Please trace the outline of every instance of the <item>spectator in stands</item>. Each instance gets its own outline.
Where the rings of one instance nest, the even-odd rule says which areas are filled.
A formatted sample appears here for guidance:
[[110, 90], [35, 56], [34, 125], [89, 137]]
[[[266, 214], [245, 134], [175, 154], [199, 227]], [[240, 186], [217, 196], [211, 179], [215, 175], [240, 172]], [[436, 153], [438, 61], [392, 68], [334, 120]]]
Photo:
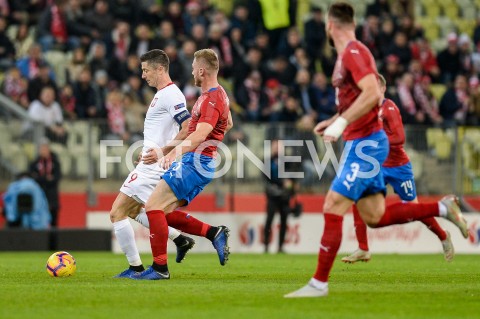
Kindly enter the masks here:
[[470, 37], [466, 34], [462, 34], [459, 38], [458, 40], [459, 56], [461, 68], [461, 73], [467, 76], [471, 75], [473, 70], [473, 66], [471, 46], [471, 41]]
[[[168, 44], [164, 49], [165, 53], [168, 55], [170, 63], [169, 67], [169, 71], [171, 79], [181, 88], [187, 83], [191, 76], [191, 71], [190, 73], [185, 70], [183, 65], [178, 56], [177, 47], [173, 44]], [[190, 67], [186, 70], [191, 70], [191, 64]], [[137, 77], [141, 79], [141, 76]]]
[[[164, 47], [169, 44], [172, 44], [176, 46], [179, 45], [179, 41], [175, 30], [173, 25], [170, 21], [166, 20], [165, 20], [163, 21], [162, 21], [158, 30], [158, 44], [160, 47]], [[202, 40], [206, 41], [206, 38]], [[205, 33], [203, 33], [204, 37]]]
[[86, 17], [86, 24], [95, 30], [99, 33], [99, 39], [105, 39], [108, 35], [110, 31], [114, 28], [114, 19], [113, 15], [109, 12], [109, 4], [107, 0], [97, 0], [95, 3], [94, 8], [87, 12]]
[[478, 76], [474, 76], [469, 79], [469, 87], [468, 92], [469, 90], [469, 110], [467, 116], [467, 125], [477, 126], [480, 125], [480, 82]]
[[77, 116], [75, 112], [75, 103], [76, 105], [75, 97], [73, 91], [73, 89], [71, 85], [67, 83], [61, 89], [59, 96], [59, 103], [63, 111], [63, 114], [66, 119], [70, 120], [74, 120], [78, 117]]
[[458, 41], [456, 33], [450, 33], [447, 37], [448, 44], [446, 48], [440, 52], [437, 56], [438, 65], [439, 65], [441, 73], [441, 82], [445, 84], [449, 84], [455, 79], [456, 75], [460, 72], [461, 68], [460, 57], [460, 53], [458, 49]]
[[283, 248], [287, 230], [287, 223], [289, 212], [290, 214], [289, 202], [294, 193], [294, 189], [293, 180], [282, 177], [279, 170], [279, 156], [282, 155], [284, 148], [280, 140], [271, 140], [271, 154], [265, 161], [270, 162], [270, 170], [269, 175], [266, 180], [265, 192], [267, 199], [267, 216], [263, 236], [265, 249], [265, 253], [269, 253], [269, 244], [271, 240], [271, 228], [274, 217], [277, 212], [280, 214], [280, 224], [278, 244], [278, 253], [284, 253]]
[[336, 114], [337, 112], [335, 101], [335, 91], [331, 85], [328, 82], [327, 78], [324, 73], [319, 72], [314, 74], [312, 86], [317, 107], [315, 111], [317, 115], [316, 121], [319, 122], [330, 118]]
[[311, 115], [316, 117], [316, 111], [318, 107], [315, 93], [315, 89], [311, 85], [311, 77], [309, 72], [305, 69], [301, 69], [296, 73], [295, 80], [293, 87], [292, 96], [296, 98], [299, 101], [304, 114]]
[[388, 50], [389, 50], [392, 43], [392, 39], [394, 38], [395, 32], [395, 26], [394, 21], [390, 18], [385, 18], [381, 23], [380, 30], [379, 34], [377, 38], [377, 43], [379, 50], [379, 58], [383, 60], [389, 54]]
[[258, 48], [254, 46], [248, 49], [246, 56], [237, 56], [234, 63], [233, 70], [233, 84], [235, 88], [240, 85], [248, 75], [251, 71], [256, 70], [262, 74], [262, 78], [264, 78], [265, 74], [262, 62], [262, 51]]
[[189, 36], [193, 36], [193, 25], [199, 24], [203, 26], [206, 31], [208, 25], [208, 21], [205, 16], [201, 15], [201, 7], [199, 3], [195, 1], [189, 1], [185, 8], [186, 9], [183, 15], [184, 26], [185, 30], [185, 34]]
[[411, 50], [409, 46], [408, 39], [404, 32], [399, 31], [395, 34], [393, 43], [391, 45], [388, 51], [388, 54], [394, 55], [398, 57], [401, 68], [403, 72], [407, 70], [412, 57], [411, 54]]
[[355, 31], [357, 39], [367, 46], [372, 53], [377, 60], [380, 56], [380, 48], [378, 44], [379, 42], [380, 30], [379, 17], [374, 15], [366, 16], [366, 19], [362, 25], [357, 26]]
[[185, 30], [184, 21], [182, 15], [182, 8], [180, 3], [176, 1], [173, 1], [168, 4], [167, 11], [165, 15], [165, 20], [169, 21], [173, 27], [176, 33], [179, 37], [183, 38], [185, 34]]
[[281, 110], [282, 106], [282, 102], [285, 97], [287, 93], [286, 87], [281, 85], [277, 79], [272, 78], [267, 80], [265, 84], [265, 87], [264, 91], [268, 99], [267, 105], [263, 112], [264, 117], [268, 121], [272, 121], [273, 115]]
[[306, 46], [307, 52], [313, 60], [320, 60], [323, 56], [323, 52], [326, 41], [326, 33], [325, 28], [324, 15], [321, 8], [316, 6], [311, 6], [311, 18], [305, 22], [304, 27], [305, 36], [304, 37], [304, 42]]
[[267, 64], [266, 75], [269, 78], [277, 78], [281, 84], [288, 86], [292, 84], [292, 80], [296, 76], [296, 71], [295, 67], [291, 64], [285, 56], [281, 55], [277, 55], [274, 59]]
[[92, 78], [90, 70], [88, 68], [84, 68], [80, 74], [78, 79], [74, 82], [73, 86], [76, 103], [75, 107], [75, 111], [79, 119], [96, 118], [101, 117], [101, 110], [97, 108], [97, 105], [95, 91], [91, 82]]
[[384, 68], [382, 73], [384, 76], [387, 82], [387, 91], [391, 93], [394, 91], [396, 92], [396, 87], [402, 75], [402, 73], [400, 69], [399, 59], [396, 55], [390, 54], [392, 55], [387, 55], [385, 59]]
[[9, 1], [10, 9], [10, 16], [12, 24], [28, 23], [30, 26], [37, 25], [40, 16], [43, 11], [46, 7], [47, 1]]
[[87, 47], [91, 45], [92, 40], [100, 40], [101, 34], [95, 29], [88, 25], [87, 18], [85, 13], [81, 5], [81, 0], [69, 0], [68, 7], [66, 11], [67, 23], [70, 29], [70, 34], [79, 38], [82, 47]]
[[257, 32], [257, 27], [253, 21], [249, 17], [250, 12], [246, 6], [240, 4], [235, 7], [233, 14], [231, 18], [231, 26], [232, 30], [237, 28], [240, 29], [242, 36], [242, 46], [247, 47], [252, 46]]
[[206, 30], [205, 25], [197, 23], [199, 24], [195, 24], [192, 26], [191, 37], [196, 44], [197, 48], [206, 48], [208, 39], [206, 35]]
[[79, 47], [74, 50], [73, 51], [70, 61], [66, 67], [66, 78], [68, 83], [73, 83], [79, 76], [81, 72], [87, 65], [86, 57], [83, 48]]
[[286, 40], [280, 42], [279, 48], [277, 51], [278, 53], [283, 55], [289, 58], [294, 55], [295, 51], [297, 48], [301, 48], [303, 45], [301, 36], [297, 28], [296, 27], [293, 27], [289, 28], [286, 34]]
[[28, 79], [32, 79], [38, 74], [39, 68], [39, 64], [46, 63], [45, 59], [43, 58], [40, 45], [34, 43], [29, 49], [27, 56], [18, 60], [16, 64], [20, 71], [23, 77]]
[[435, 54], [431, 48], [429, 44], [427, 39], [423, 37], [419, 37], [411, 46], [412, 55], [412, 59], [419, 60], [422, 67], [426, 74], [428, 74], [433, 81], [438, 83], [440, 80], [440, 68], [438, 67], [437, 60]]
[[15, 53], [15, 48], [13, 44], [6, 34], [6, 30], [7, 24], [6, 18], [0, 16], [0, 71], [4, 72], [5, 71], [14, 65]]
[[295, 15], [293, 11], [296, 11], [296, 6], [293, 4], [294, 0], [281, 0], [274, 2], [267, 0], [259, 0], [263, 19], [262, 18], [264, 28], [268, 34], [271, 47], [274, 50], [278, 49], [289, 27], [295, 25]]
[[473, 41], [475, 46], [477, 47], [480, 43], [480, 16], [477, 16], [476, 23], [473, 34]]
[[306, 51], [303, 47], [298, 47], [290, 58], [289, 60], [290, 62], [295, 68], [297, 72], [301, 69], [306, 69], [309, 73], [313, 74], [315, 71], [315, 65], [313, 64]]
[[270, 42], [269, 36], [267, 33], [261, 32], [260, 31], [255, 38], [254, 42], [254, 46], [261, 50], [262, 54], [262, 62], [265, 62], [273, 57], [275, 51]]
[[470, 103], [469, 98], [467, 78], [463, 74], [458, 74], [455, 78], [454, 87], [448, 89], [442, 97], [440, 103], [440, 114], [443, 119], [443, 126], [448, 128], [449, 127], [454, 127], [457, 125], [463, 125], [466, 123], [466, 119], [469, 109]]
[[29, 170], [31, 175], [43, 190], [46, 196], [51, 217], [51, 227], [57, 227], [58, 223], [58, 214], [60, 207], [58, 186], [62, 175], [61, 166], [57, 156], [54, 152], [51, 151], [48, 139], [43, 139], [40, 144], [38, 156], [30, 165]]
[[109, 8], [109, 12], [112, 13], [114, 20], [121, 21], [127, 21], [133, 26], [137, 25], [139, 11], [138, 1], [130, 0], [110, 0]]
[[273, 115], [272, 119], [273, 118], [275, 122], [279, 122], [294, 123], [302, 117], [303, 111], [299, 101], [294, 97], [288, 94], [282, 102], [282, 106], [279, 112]]
[[235, 98], [238, 103], [244, 110], [244, 114], [243, 119], [247, 122], [256, 122], [265, 120], [264, 115], [264, 111], [268, 106], [268, 97], [262, 89], [262, 77], [259, 71], [252, 71], [249, 75], [244, 81], [242, 85], [236, 90], [235, 94]]
[[112, 58], [120, 62], [120, 63], [126, 61], [131, 43], [132, 39], [130, 35], [130, 24], [125, 21], [118, 21], [115, 26], [115, 27], [109, 34], [106, 39], [107, 56]]
[[41, 62], [38, 66], [38, 74], [32, 79], [28, 83], [28, 87], [27, 94], [30, 102], [39, 99], [39, 97], [43, 88], [48, 86], [53, 88], [56, 96], [58, 92], [58, 88], [55, 80], [53, 77], [53, 73], [49, 65], [45, 62]]
[[196, 51], [198, 50], [194, 41], [190, 39], [186, 39], [183, 43], [181, 48], [178, 53], [178, 58], [181, 64], [182, 64], [183, 70], [185, 72], [183, 77], [187, 79], [190, 79], [191, 75], [191, 67], [193, 62], [195, 50]]
[[6, 72], [5, 78], [2, 84], [2, 93], [4, 94], [16, 103], [22, 106], [23, 108], [28, 109], [29, 101], [27, 93], [28, 81], [22, 77], [18, 68], [13, 67]]
[[107, 58], [106, 57], [106, 47], [104, 43], [102, 42], [96, 41], [98, 42], [95, 42], [91, 45], [90, 50], [88, 57], [89, 63], [89, 68], [94, 75], [97, 71], [101, 70], [105, 71], [109, 70], [109, 62]]
[[[46, 132], [46, 136], [53, 142], [64, 144], [66, 144], [68, 134], [63, 126], [63, 116], [61, 107], [55, 100], [55, 91], [53, 87], [46, 86], [41, 91], [39, 99], [34, 100], [30, 105], [28, 112], [31, 119], [41, 123], [45, 126]], [[32, 126], [27, 126], [27, 131], [32, 129]]]
[[208, 48], [212, 49], [217, 53], [219, 60], [220, 66], [220, 70], [219, 72], [220, 76], [229, 77], [232, 71], [233, 63], [232, 46], [229, 38], [223, 34], [221, 25], [217, 24], [212, 24], [209, 26], [208, 41]]
[[80, 45], [80, 39], [72, 34], [72, 27], [68, 22], [66, 11], [68, 3], [68, 0], [55, 0], [50, 6], [46, 7], [41, 16], [37, 28], [37, 39], [41, 46], [43, 51], [45, 52], [53, 49], [61, 51], [69, 51], [74, 49]]
[[391, 15], [390, 5], [388, 0], [375, 0], [375, 1], [367, 5], [366, 12], [366, 16], [376, 16], [380, 18], [389, 18]]
[[17, 26], [17, 31], [12, 39], [16, 54], [15, 57], [18, 60], [28, 55], [28, 52], [34, 41], [33, 31], [32, 33], [27, 23], [22, 23]]
[[106, 100], [109, 90], [108, 86], [109, 80], [108, 73], [104, 70], [99, 70], [94, 73], [94, 78], [93, 89], [95, 93], [95, 97], [94, 99], [99, 118], [106, 118], [107, 113], [106, 108], [106, 103], [105, 105]]
[[393, 17], [393, 18], [398, 19], [406, 15], [412, 17], [414, 16], [414, 1], [410, 0], [399, 0], [391, 2], [391, 13]]
[[431, 80], [428, 75], [422, 76], [422, 78], [415, 82], [414, 89], [414, 98], [419, 108], [419, 112], [423, 114], [424, 121], [421, 123], [430, 126], [437, 126], [441, 124], [443, 120], [439, 113], [439, 108], [437, 100], [431, 91], [430, 87], [431, 83]]
[[130, 136], [126, 128], [126, 122], [124, 110], [124, 104], [123, 95], [119, 90], [114, 90], [109, 93], [107, 97], [106, 105], [107, 111], [108, 124], [110, 131], [109, 138], [114, 139], [120, 138], [124, 141], [129, 141]]
[[412, 17], [413, 15], [404, 14], [399, 20], [398, 32], [402, 32], [406, 35], [407, 39], [414, 41], [419, 38], [424, 36], [423, 35], [423, 29], [419, 26], [414, 25]]
[[37, 230], [48, 229], [50, 225], [51, 218], [48, 207], [48, 202], [42, 189], [28, 173], [20, 173], [16, 178], [16, 180], [9, 185], [6, 191], [3, 195], [5, 218], [6, 216], [7, 227], [20, 227]]
[[125, 119], [127, 130], [131, 135], [130, 142], [135, 142], [143, 139], [144, 122], [146, 111], [145, 107], [137, 98], [132, 92], [124, 94], [124, 100], [123, 102], [125, 107], [124, 109]]
[[247, 53], [247, 49], [245, 45], [244, 46], [244, 41], [242, 32], [240, 28], [232, 28], [230, 31], [230, 36], [229, 36], [231, 44], [232, 56], [233, 61], [232, 70], [235, 68], [235, 63], [240, 60], [244, 59]]
[[141, 56], [148, 51], [152, 50], [152, 49], [161, 47], [158, 38], [154, 37], [153, 31], [151, 30], [150, 26], [145, 23], [141, 23], [136, 27], [135, 37], [132, 38], [132, 42], [129, 48], [129, 53], [137, 56]]

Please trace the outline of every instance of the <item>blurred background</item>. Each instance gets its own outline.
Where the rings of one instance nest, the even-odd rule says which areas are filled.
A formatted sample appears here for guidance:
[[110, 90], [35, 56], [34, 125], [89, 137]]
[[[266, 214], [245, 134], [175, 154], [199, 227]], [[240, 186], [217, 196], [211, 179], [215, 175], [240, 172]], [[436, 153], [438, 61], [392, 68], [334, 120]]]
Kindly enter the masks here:
[[[229, 93], [235, 126], [224, 141], [230, 151], [220, 153], [222, 160], [232, 164], [229, 170], [211, 183], [189, 208], [193, 211], [209, 212], [265, 212], [265, 176], [257, 165], [271, 154], [264, 144], [265, 140], [298, 140], [299, 144], [284, 147], [287, 155], [303, 157], [299, 162], [293, 161], [288, 170], [304, 173], [303, 177], [292, 179], [296, 194], [305, 212], [319, 212], [334, 171], [332, 165], [327, 166], [319, 179], [314, 153], [322, 160], [326, 149], [324, 143], [311, 133], [317, 122], [335, 115], [335, 93], [329, 82], [337, 54], [326, 42], [324, 18], [330, 1], [323, 0], [0, 0], [0, 193], [4, 193], [20, 173], [27, 172], [43, 190], [56, 228], [87, 228], [87, 212], [108, 212], [121, 184], [129, 172], [127, 165], [138, 153], [138, 147], [125, 157], [131, 145], [142, 140], [143, 120], [154, 91], [141, 78], [140, 55], [154, 48], [164, 49], [171, 59], [170, 75], [186, 96], [190, 108], [201, 92], [192, 84], [191, 67], [194, 51], [203, 48], [212, 48], [219, 54], [221, 83]], [[396, 102], [402, 113], [406, 134], [406, 148], [412, 162], [420, 198], [436, 199], [442, 194], [453, 193], [463, 196], [465, 209], [480, 210], [480, 80], [480, 0], [357, 0], [351, 2], [356, 10], [357, 36], [373, 53], [379, 70], [387, 80], [387, 96]], [[102, 166], [104, 156], [118, 158]], [[339, 157], [343, 148], [338, 142], [334, 150]], [[250, 152], [239, 152], [239, 142], [247, 148]], [[101, 140], [115, 146], [101, 148]], [[102, 169], [106, 170], [106, 179], [99, 176]], [[0, 226], [6, 225], [4, 216]]]

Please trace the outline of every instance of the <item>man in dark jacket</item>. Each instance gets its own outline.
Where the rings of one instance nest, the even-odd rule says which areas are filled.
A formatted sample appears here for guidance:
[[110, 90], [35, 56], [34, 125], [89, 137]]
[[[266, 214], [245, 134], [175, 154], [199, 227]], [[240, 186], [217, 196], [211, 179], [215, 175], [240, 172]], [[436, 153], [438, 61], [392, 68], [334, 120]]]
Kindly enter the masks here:
[[44, 191], [47, 198], [49, 208], [51, 216], [51, 227], [57, 227], [58, 213], [60, 207], [59, 202], [59, 198], [58, 185], [61, 178], [61, 166], [55, 153], [50, 150], [49, 141], [46, 139], [41, 142], [38, 156], [30, 165], [30, 172], [32, 176]]

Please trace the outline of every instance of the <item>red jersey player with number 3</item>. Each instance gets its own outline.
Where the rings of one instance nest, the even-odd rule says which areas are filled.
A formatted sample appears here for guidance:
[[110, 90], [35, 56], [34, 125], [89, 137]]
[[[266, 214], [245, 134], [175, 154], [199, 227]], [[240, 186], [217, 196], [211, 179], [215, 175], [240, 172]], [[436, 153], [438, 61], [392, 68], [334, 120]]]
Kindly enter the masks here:
[[[405, 142], [405, 135], [400, 111], [393, 101], [383, 97], [386, 90], [386, 82], [383, 76], [379, 74], [379, 83], [382, 94], [382, 100], [380, 108], [379, 115], [383, 122], [384, 128], [389, 140], [389, 151], [388, 156], [382, 167], [382, 171], [385, 184], [390, 184], [398, 196], [405, 202], [418, 202], [416, 193], [416, 189], [412, 167], [410, 160], [403, 146]], [[342, 261], [348, 263], [354, 263], [358, 261], [368, 261], [371, 257], [369, 250], [366, 225], [360, 217], [357, 207], [354, 204], [353, 209], [354, 223], [356, 236], [359, 243], [359, 248], [350, 255], [342, 258]], [[433, 216], [425, 219], [421, 220], [441, 241], [445, 259], [448, 263], [454, 258], [454, 248], [452, 243], [450, 234], [440, 226]]]
[[336, 142], [342, 134], [345, 145], [342, 163], [325, 198], [323, 209], [325, 222], [319, 250], [317, 267], [313, 276], [305, 286], [284, 296], [288, 298], [311, 297], [320, 297], [328, 295], [328, 278], [342, 240], [343, 217], [354, 202], [357, 206], [361, 217], [370, 227], [381, 227], [409, 222], [437, 216], [446, 218], [457, 226], [466, 239], [468, 235], [468, 230], [455, 196], [446, 196], [441, 201], [432, 203], [398, 203], [385, 207], [385, 186], [381, 166], [386, 159], [389, 151], [388, 139], [378, 115], [378, 110], [381, 94], [378, 84], [375, 62], [371, 53], [366, 46], [355, 39], [354, 9], [351, 4], [336, 1], [329, 9], [326, 24], [327, 37], [333, 42], [338, 55], [332, 79], [337, 95], [337, 105], [338, 113], [330, 119], [320, 122], [313, 131], [322, 136], [325, 142]]
[[[207, 237], [212, 240], [213, 245], [217, 252], [222, 266], [227, 262], [229, 254], [228, 240], [229, 230], [226, 226], [212, 227], [183, 212], [175, 211], [175, 214], [170, 214], [178, 207], [187, 205], [213, 178], [215, 167], [215, 159], [217, 146], [223, 139], [226, 132], [233, 126], [229, 106], [229, 101], [225, 91], [218, 83], [217, 76], [219, 69], [219, 62], [218, 57], [212, 49], [205, 49], [195, 52], [192, 66], [195, 85], [201, 87], [202, 93], [192, 109], [192, 118], [189, 124], [187, 137], [165, 156], [160, 159], [160, 165], [167, 170], [146, 203], [145, 207], [150, 225], [150, 240], [153, 258], [153, 266], [131, 278], [149, 280], [170, 279], [167, 263], [168, 224], [190, 234]], [[176, 160], [178, 156], [182, 156], [180, 160]]]

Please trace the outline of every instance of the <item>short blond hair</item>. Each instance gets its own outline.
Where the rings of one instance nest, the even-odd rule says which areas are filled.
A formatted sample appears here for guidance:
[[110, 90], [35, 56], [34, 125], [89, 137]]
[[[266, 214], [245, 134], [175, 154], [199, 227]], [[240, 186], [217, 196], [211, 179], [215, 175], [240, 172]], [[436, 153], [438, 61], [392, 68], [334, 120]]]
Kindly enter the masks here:
[[377, 73], [379, 84], [380, 82], [381, 87], [386, 87], [386, 80], [383, 75], [382, 75], [379, 73]]
[[200, 50], [199, 50], [194, 53], [194, 58], [198, 60], [197, 61], [201, 60], [205, 63], [206, 69], [218, 72], [219, 68], [219, 60], [217, 55], [214, 50], [210, 49], [202, 49]]

